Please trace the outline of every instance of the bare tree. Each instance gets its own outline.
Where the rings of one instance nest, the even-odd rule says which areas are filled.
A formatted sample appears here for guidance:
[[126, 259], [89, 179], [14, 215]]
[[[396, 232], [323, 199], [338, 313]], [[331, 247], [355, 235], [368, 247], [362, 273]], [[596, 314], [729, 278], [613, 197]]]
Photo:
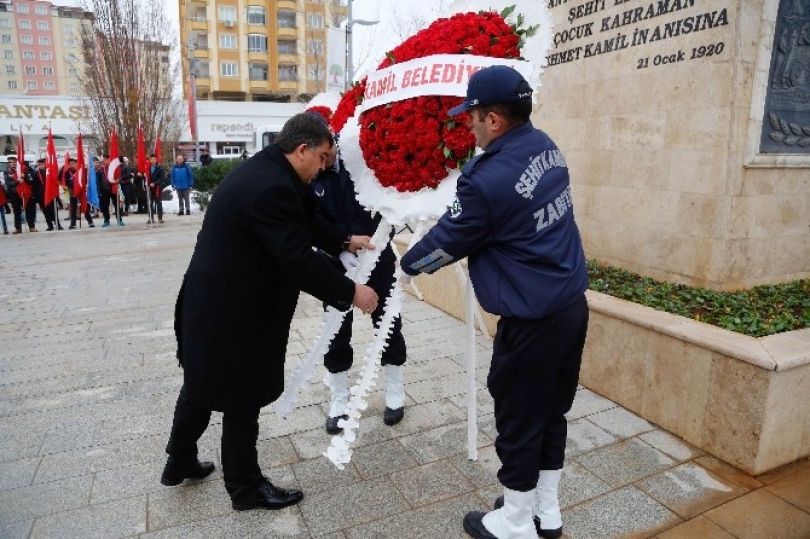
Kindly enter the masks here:
[[85, 0], [84, 8], [95, 15], [92, 25], [82, 26], [81, 45], [85, 71], [83, 78], [91, 128], [108, 148], [110, 132], [114, 127], [118, 134], [119, 147], [123, 155], [135, 156], [138, 124], [143, 122], [145, 139], [153, 142], [159, 135], [164, 148], [169, 151], [180, 137], [185, 119], [182, 100], [173, 93], [180, 79], [180, 61], [174, 61], [178, 40], [165, 13], [163, 0]]

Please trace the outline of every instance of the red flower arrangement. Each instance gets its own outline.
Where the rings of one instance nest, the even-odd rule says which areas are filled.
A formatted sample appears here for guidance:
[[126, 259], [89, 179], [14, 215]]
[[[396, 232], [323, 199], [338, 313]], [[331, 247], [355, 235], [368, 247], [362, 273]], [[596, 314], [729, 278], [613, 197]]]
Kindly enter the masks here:
[[[425, 188], [436, 188], [449, 174], [448, 169], [461, 168], [474, 154], [475, 140], [467, 125], [468, 113], [449, 118], [446, 111], [459, 104], [463, 98], [452, 96], [420, 96], [376, 107], [363, 112], [360, 118], [360, 146], [366, 163], [383, 187], [394, 187], [401, 192], [415, 192]], [[533, 29], [519, 30], [519, 24], [513, 27], [504, 20], [512, 10], [508, 9], [502, 14], [494, 12], [462, 13], [436, 21], [392, 50], [377, 69], [383, 69], [393, 64], [437, 54], [467, 54], [497, 58], [519, 59], [523, 35], [531, 35]], [[365, 78], [344, 94], [331, 120], [331, 125], [336, 132], [340, 131], [363, 99], [366, 83]]]
[[307, 112], [318, 113], [328, 122], [329, 122], [334, 112], [329, 107], [321, 105], [317, 105], [308, 108], [304, 111]]

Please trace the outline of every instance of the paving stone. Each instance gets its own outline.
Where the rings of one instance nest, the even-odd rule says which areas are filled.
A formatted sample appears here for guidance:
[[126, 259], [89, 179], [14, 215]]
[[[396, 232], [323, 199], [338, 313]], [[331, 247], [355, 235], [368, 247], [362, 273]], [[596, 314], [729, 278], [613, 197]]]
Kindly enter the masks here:
[[658, 535], [656, 539], [734, 539], [736, 538], [705, 517], [700, 516], [676, 526]]
[[596, 413], [611, 409], [618, 405], [590, 390], [584, 388], [577, 391], [571, 410], [565, 415], [569, 420], [578, 419]]
[[810, 536], [810, 514], [785, 501], [764, 489], [759, 489], [706, 512], [704, 516], [735, 536], [741, 539], [764, 539], [769, 538], [790, 539], [805, 539]]
[[[476, 411], [478, 417], [494, 415], [494, 402], [487, 388], [480, 388], [476, 390]], [[464, 394], [460, 394], [449, 397], [449, 400], [455, 404], [466, 416], [467, 412], [467, 393], [465, 390]]]
[[[166, 461], [162, 459], [161, 461], [142, 464], [97, 473], [90, 500], [92, 504], [113, 500], [122, 499], [138, 495], [162, 491], [167, 488], [160, 483], [160, 478]], [[221, 478], [221, 466], [217, 466], [216, 471], [201, 481], [211, 481]], [[186, 480], [184, 484], [197, 482], [192, 480]]]
[[30, 539], [59, 539], [67, 537], [81, 537], [85, 539], [103, 539], [125, 537], [135, 535], [146, 531], [146, 496], [140, 496], [108, 503], [104, 503], [44, 516], [37, 519], [31, 532]]
[[614, 487], [619, 487], [675, 466], [677, 462], [643, 442], [634, 438], [613, 444], [580, 456], [575, 459], [590, 471]]
[[178, 488], [165, 488], [148, 494], [148, 531], [154, 531], [208, 519], [214, 517], [232, 514], [231, 501], [222, 480], [214, 480], [186, 484]]
[[259, 463], [262, 468], [270, 468], [298, 462], [300, 459], [288, 436], [276, 438], [257, 441], [257, 447]]
[[403, 445], [397, 440], [391, 440], [359, 447], [354, 450], [352, 461], [362, 477], [368, 479], [379, 477], [399, 471], [416, 467], [417, 463]]
[[471, 492], [473, 488], [471, 483], [454, 467], [448, 461], [444, 460], [391, 474], [391, 479], [412, 507], [419, 507], [462, 494]]
[[684, 519], [690, 519], [708, 510], [743, 494], [745, 491], [732, 483], [725, 481], [695, 463], [686, 463], [640, 481], [634, 485], [644, 491]]
[[693, 460], [698, 464], [717, 475], [747, 490], [752, 490], [763, 486], [763, 483], [740, 470], [710, 455], [703, 455]]
[[629, 486], [603, 495], [573, 508], [563, 514], [563, 526], [565, 534], [569, 539], [596, 539], [620, 537], [650, 537], [679, 523], [680, 519], [673, 513], [639, 490]]
[[612, 490], [611, 486], [581, 465], [575, 461], [568, 461], [565, 465], [559, 487], [559, 496], [560, 506], [564, 509], [604, 494]]
[[466, 453], [452, 456], [448, 459], [475, 487], [481, 487], [498, 483], [497, 473], [501, 466], [501, 463], [492, 444], [478, 449], [478, 460], [470, 460]]
[[349, 464], [343, 470], [339, 470], [326, 457], [322, 457], [296, 463], [291, 466], [299, 484], [307, 496], [325, 490], [334, 489], [338, 487], [350, 485], [359, 481], [361, 477], [353, 465]]
[[639, 435], [640, 439], [678, 461], [683, 462], [693, 459], [704, 454], [702, 451], [694, 447], [673, 435], [665, 431], [656, 429], [652, 431]]
[[346, 532], [349, 539], [403, 538], [419, 537], [421, 539], [460, 539], [469, 537], [463, 530], [462, 520], [465, 514], [470, 511], [489, 509], [478, 498], [469, 494], [460, 496], [435, 503], [425, 507], [410, 511], [362, 525], [349, 528]]
[[0, 522], [0, 536], [4, 539], [28, 539], [35, 520], [31, 520], [23, 520], [15, 522]]
[[313, 535], [329, 533], [403, 512], [410, 507], [405, 499], [388, 478], [381, 478], [321, 491], [305, 497], [299, 506], [307, 527]]
[[566, 448], [566, 458], [569, 459], [596, 449], [609, 445], [618, 441], [618, 438], [592, 423], [586, 419], [581, 419], [568, 422]]
[[[451, 425], [440, 427], [400, 438], [401, 443], [406, 447], [418, 462], [424, 464], [459, 454], [466, 454], [467, 442], [467, 426], [463, 422]], [[492, 440], [479, 431], [478, 436], [478, 448], [492, 444]]]
[[73, 509], [87, 505], [93, 480], [92, 474], [79, 477], [72, 478], [46, 483], [33, 485], [10, 490], [0, 491], [0, 522], [9, 523], [17, 521]]
[[625, 409], [618, 406], [607, 410], [590, 415], [588, 419], [595, 424], [610, 433], [622, 439], [631, 437], [646, 432], [653, 430], [655, 427], [645, 420]]
[[417, 403], [421, 404], [438, 400], [456, 395], [465, 394], [466, 396], [467, 388], [466, 374], [461, 373], [452, 375], [439, 377], [408, 384], [406, 390], [409, 396]]
[[785, 500], [810, 513], [810, 468], [806, 468], [795, 473], [781, 478], [767, 486], [768, 491]]
[[243, 539], [247, 538], [256, 539], [306, 538], [311, 537], [296, 506], [276, 511], [252, 511], [236, 512], [230, 510], [229, 514], [139, 535], [139, 539]]
[[0, 491], [21, 487], [31, 484], [41, 459], [38, 457], [12, 461], [0, 462]]

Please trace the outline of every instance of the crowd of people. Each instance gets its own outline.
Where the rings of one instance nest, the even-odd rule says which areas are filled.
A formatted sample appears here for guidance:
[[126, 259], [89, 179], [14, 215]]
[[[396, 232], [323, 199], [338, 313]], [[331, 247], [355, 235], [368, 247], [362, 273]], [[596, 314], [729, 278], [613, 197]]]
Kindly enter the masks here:
[[[111, 226], [111, 218], [120, 226], [125, 226], [124, 217], [134, 214], [148, 214], [147, 223], [163, 223], [163, 205], [164, 191], [170, 184], [174, 189], [179, 200], [179, 215], [191, 215], [190, 193], [194, 185], [193, 171], [181, 154], [177, 156], [174, 164], [168, 171], [158, 163], [157, 155], [151, 155], [147, 172], [141, 172], [135, 167], [131, 166], [128, 157], [120, 156], [121, 170], [120, 176], [111, 179], [109, 173], [110, 157], [106, 155], [101, 159], [94, 156], [89, 166], [93, 167], [98, 197], [98, 205], [87, 202], [85, 212], [81, 215], [82, 199], [74, 194], [78, 172], [77, 158], [68, 158], [58, 173], [59, 195], [47, 203], [45, 194], [47, 174], [46, 159], [42, 158], [33, 163], [22, 163], [23, 167], [18, 167], [17, 156], [8, 156], [8, 167], [3, 173], [3, 182], [0, 191], [0, 221], [4, 234], [21, 234], [26, 224], [28, 232], [37, 232], [38, 209], [47, 224], [46, 231], [65, 230], [60, 221], [69, 221], [68, 230], [76, 229], [83, 217], [90, 229], [95, 227], [94, 219], [103, 218], [102, 228]], [[84, 182], [88, 181], [91, 176], [89, 168], [84, 174]]]

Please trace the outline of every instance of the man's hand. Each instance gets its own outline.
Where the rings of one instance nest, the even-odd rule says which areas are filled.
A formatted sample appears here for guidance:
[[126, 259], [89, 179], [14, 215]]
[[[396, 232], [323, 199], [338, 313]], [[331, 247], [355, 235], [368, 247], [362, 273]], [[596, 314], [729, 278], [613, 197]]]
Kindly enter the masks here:
[[369, 314], [376, 310], [378, 302], [378, 297], [375, 291], [367, 285], [360, 284], [356, 284], [354, 296], [352, 303], [355, 307], [359, 308], [364, 314]]
[[353, 268], [358, 267], [360, 263], [356, 255], [347, 251], [342, 251], [339, 256], [339, 258], [345, 269], [347, 272]]
[[352, 253], [356, 253], [360, 248], [365, 249], [374, 250], [375, 246], [371, 242], [371, 237], [367, 236], [351, 235], [349, 243], [347, 250]]

